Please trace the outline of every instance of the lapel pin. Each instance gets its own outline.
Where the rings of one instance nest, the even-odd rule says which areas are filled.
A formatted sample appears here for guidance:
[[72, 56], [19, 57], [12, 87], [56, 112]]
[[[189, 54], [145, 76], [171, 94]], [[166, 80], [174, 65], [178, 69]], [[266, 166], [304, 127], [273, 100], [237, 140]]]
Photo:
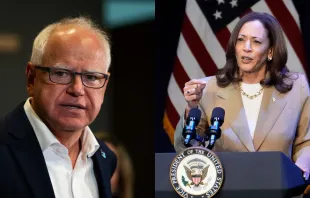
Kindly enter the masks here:
[[273, 97], [272, 96], [272, 101], [275, 102], [277, 100]]
[[107, 158], [106, 157], [105, 151], [104, 153], [101, 149], [101, 154], [103, 158]]

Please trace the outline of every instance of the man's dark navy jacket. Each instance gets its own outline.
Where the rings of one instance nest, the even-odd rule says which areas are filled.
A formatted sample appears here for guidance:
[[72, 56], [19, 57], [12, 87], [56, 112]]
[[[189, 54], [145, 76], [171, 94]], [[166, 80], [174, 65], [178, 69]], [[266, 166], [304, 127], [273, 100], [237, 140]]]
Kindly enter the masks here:
[[[0, 121], [0, 198], [55, 198], [53, 189], [47, 168], [41, 148], [30, 123], [26, 115], [23, 107], [25, 103], [21, 103], [20, 105]], [[100, 147], [92, 157], [95, 175], [97, 181], [99, 196], [101, 198], [112, 198], [110, 180], [116, 167], [117, 160], [115, 154], [102, 142], [98, 140]], [[106, 157], [101, 156], [101, 151], [105, 152]]]

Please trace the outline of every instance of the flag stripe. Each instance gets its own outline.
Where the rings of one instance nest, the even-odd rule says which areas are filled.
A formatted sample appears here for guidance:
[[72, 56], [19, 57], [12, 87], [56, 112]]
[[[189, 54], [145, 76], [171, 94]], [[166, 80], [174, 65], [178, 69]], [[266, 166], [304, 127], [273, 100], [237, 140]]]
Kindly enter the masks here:
[[205, 77], [205, 75], [203, 71], [193, 55], [184, 39], [183, 35], [181, 33], [179, 41], [179, 46], [177, 52], [177, 56], [181, 64], [184, 68], [185, 71], [190, 79], [197, 78], [201, 78]]
[[[176, 75], [174, 76], [178, 86], [182, 91], [184, 86], [184, 85], [189, 79], [189, 78], [186, 73], [183, 66], [182, 65], [178, 57], [176, 57], [174, 69]], [[183, 91], [182, 92], [183, 94]]]
[[[170, 81], [168, 87], [168, 94], [170, 98], [170, 100], [174, 107], [178, 115], [180, 115], [183, 113], [186, 106], [186, 102], [184, 99], [183, 93], [177, 84], [177, 83], [174, 77], [176, 75], [174, 74], [172, 75], [171, 76]], [[174, 118], [177, 119], [179, 118]], [[173, 121], [172, 119], [171, 122]], [[168, 113], [170, 113], [169, 111]], [[173, 123], [175, 123], [174, 121]]]
[[[209, 24], [201, 10], [199, 6], [195, 0], [190, 0], [192, 1], [187, 1], [186, 8], [186, 13], [192, 25], [201, 39], [200, 39], [209, 53], [216, 66], [219, 68], [223, 67], [225, 63], [225, 59], [223, 58], [217, 58], [220, 57], [225, 57], [225, 52], [216, 38]], [[210, 68], [211, 65], [206, 66]]]
[[231, 22], [227, 25], [227, 27], [230, 32], [231, 33], [240, 19], [238, 16], [237, 18], [236, 18]]
[[303, 46], [301, 34], [300, 30], [291, 14], [287, 8], [282, 1], [266, 0], [266, 2], [268, 6], [281, 25], [291, 44], [299, 59], [304, 67], [306, 67], [306, 63], [305, 59]]
[[170, 97], [168, 97], [166, 103], [167, 108], [166, 109], [167, 115], [171, 124], [171, 125], [175, 127], [177, 124], [179, 118], [179, 114], [174, 107], [173, 103], [171, 101]]
[[284, 3], [286, 7], [289, 11], [294, 19], [295, 23], [299, 28], [300, 30], [300, 23], [298, 14], [295, 7], [293, 3], [293, 0], [283, 0], [283, 4]]
[[168, 134], [168, 136], [172, 144], [174, 143], [174, 129], [173, 124], [172, 126], [170, 119], [169, 121], [169, 116], [167, 115], [167, 111], [164, 112], [164, 117], [163, 121], [164, 125], [163, 127]]
[[251, 12], [253, 11], [249, 8], [245, 10], [240, 16], [240, 18], [241, 18], [246, 15], [250, 13]]
[[221, 44], [222, 48], [225, 49], [226, 49], [226, 47], [228, 43], [230, 36], [230, 32], [228, 28], [223, 28], [217, 32], [216, 35], [217, 38]]
[[206, 75], [214, 75], [217, 70], [217, 68], [210, 55], [203, 44], [199, 36], [192, 25], [188, 18], [186, 14], [185, 13], [183, 28], [182, 33], [184, 37], [184, 38], [188, 45], [190, 49], [196, 58], [197, 61]]

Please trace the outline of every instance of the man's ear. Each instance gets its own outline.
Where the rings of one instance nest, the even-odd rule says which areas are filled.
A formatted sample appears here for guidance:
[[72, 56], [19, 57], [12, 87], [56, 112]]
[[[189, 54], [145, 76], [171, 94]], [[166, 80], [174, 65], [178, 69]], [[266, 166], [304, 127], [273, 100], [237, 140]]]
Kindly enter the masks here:
[[102, 88], [103, 94], [103, 96], [102, 105], [103, 103], [106, 90], [110, 77], [110, 73], [108, 71], [107, 75], [108, 73], [108, 78], [105, 83], [104, 87]]
[[27, 90], [29, 97], [32, 97], [33, 95], [34, 80], [36, 75], [34, 65], [30, 62], [29, 61], [26, 67], [26, 72], [27, 86]]
[[105, 86], [105, 90], [107, 86], [110, 78], [111, 76], [110, 72], [108, 72], [107, 75], [108, 75], [108, 79], [106, 81]]

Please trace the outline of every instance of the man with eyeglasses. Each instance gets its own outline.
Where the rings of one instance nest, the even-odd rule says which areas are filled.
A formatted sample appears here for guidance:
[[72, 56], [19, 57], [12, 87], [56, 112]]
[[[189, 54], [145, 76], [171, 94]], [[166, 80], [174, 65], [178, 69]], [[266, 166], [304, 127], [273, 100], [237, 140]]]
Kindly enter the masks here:
[[77, 18], [67, 18], [46, 27], [37, 36], [34, 41], [31, 59], [26, 68], [27, 88], [29, 98], [0, 121], [0, 197], [17, 198], [103, 198], [112, 197], [111, 192], [110, 180], [116, 167], [116, 156], [104, 143], [97, 140], [88, 126], [92, 123], [98, 114], [102, 105], [109, 75], [108, 70], [111, 61], [109, 40], [105, 32], [101, 30], [90, 20], [83, 17]]

